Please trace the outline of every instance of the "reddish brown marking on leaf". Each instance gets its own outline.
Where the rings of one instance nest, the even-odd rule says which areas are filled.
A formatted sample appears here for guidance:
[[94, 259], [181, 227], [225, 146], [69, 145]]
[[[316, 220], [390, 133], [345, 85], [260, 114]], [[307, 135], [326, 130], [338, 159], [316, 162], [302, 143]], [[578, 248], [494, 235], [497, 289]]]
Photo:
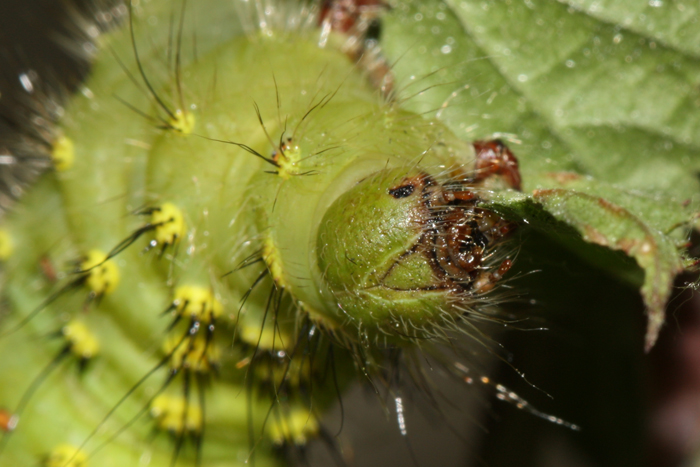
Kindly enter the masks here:
[[[597, 197], [597, 200], [599, 205], [605, 209], [613, 213], [619, 217], [634, 217], [628, 210], [616, 204], [610, 202], [602, 198]], [[641, 226], [643, 226], [642, 222], [637, 221], [635, 222]], [[645, 226], [643, 230], [647, 230]], [[585, 195], [589, 197], [591, 195]]]
[[603, 246], [609, 247], [610, 245], [607, 238], [601, 233], [596, 229], [590, 226], [584, 226], [585, 236], [589, 241]]
[[585, 237], [588, 241], [607, 247], [623, 251], [630, 256], [634, 256], [638, 252], [642, 254], [651, 254], [656, 249], [653, 242], [650, 243], [647, 239], [622, 238], [613, 244], [611, 244], [608, 238], [602, 232], [589, 225], [583, 226], [585, 233]]
[[595, 201], [601, 208], [619, 218], [624, 218], [633, 221], [644, 234], [644, 240], [631, 238], [623, 238], [612, 244], [609, 238], [591, 225], [581, 225], [579, 226], [584, 232], [589, 241], [607, 247], [612, 247], [631, 253], [635, 247], [640, 246], [649, 245], [647, 249], [642, 249], [641, 253], [650, 254], [655, 248], [655, 242], [647, 226], [639, 220], [625, 208], [601, 198], [578, 192], [562, 189], [555, 188], [553, 189], [543, 189], [533, 190], [533, 197], [541, 201], [556, 197], [569, 198], [575, 197], [584, 198], [591, 201]]
[[582, 177], [581, 175], [573, 172], [554, 172], [545, 174], [545, 176], [553, 179], [560, 184], [566, 184], [570, 182], [576, 181], [581, 179]]
[[[681, 262], [670, 263], [662, 257], [659, 244], [652, 230], [636, 216], [624, 208], [601, 198], [576, 191], [561, 189], [542, 189], [533, 191], [534, 200], [549, 206], [548, 210], [553, 213], [563, 208], [558, 217], [575, 227], [582, 233], [587, 241], [623, 251], [635, 258], [640, 266], [645, 270], [646, 276], [642, 292], [647, 308], [648, 324], [644, 347], [648, 352], [656, 341], [660, 329], [664, 322], [666, 302], [670, 293], [670, 284], [674, 276], [683, 270]], [[615, 218], [634, 224], [636, 230], [642, 236], [619, 238], [612, 244], [608, 235], [576, 218], [577, 212], [569, 212], [560, 205], [573, 198], [588, 202], [593, 209], [596, 205], [611, 215], [606, 219], [604, 214], [602, 220], [615, 223]], [[588, 218], [593, 213], [588, 212]]]
[[619, 240], [616, 244], [617, 247], [623, 251], [629, 254], [636, 248], [634, 247], [640, 246], [643, 242], [639, 240], [635, 239], [624, 238]]

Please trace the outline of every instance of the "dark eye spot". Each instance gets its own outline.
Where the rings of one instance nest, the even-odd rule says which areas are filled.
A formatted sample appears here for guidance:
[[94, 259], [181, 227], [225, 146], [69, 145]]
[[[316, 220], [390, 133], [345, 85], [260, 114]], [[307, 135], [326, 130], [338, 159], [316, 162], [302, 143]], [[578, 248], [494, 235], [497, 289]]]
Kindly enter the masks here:
[[403, 185], [396, 188], [389, 189], [389, 194], [397, 199], [405, 198], [409, 196], [413, 193], [415, 188], [411, 183], [407, 185]]
[[373, 19], [370, 23], [365, 33], [366, 41], [373, 41], [377, 42], [381, 38], [382, 28], [382, 23], [377, 19]]

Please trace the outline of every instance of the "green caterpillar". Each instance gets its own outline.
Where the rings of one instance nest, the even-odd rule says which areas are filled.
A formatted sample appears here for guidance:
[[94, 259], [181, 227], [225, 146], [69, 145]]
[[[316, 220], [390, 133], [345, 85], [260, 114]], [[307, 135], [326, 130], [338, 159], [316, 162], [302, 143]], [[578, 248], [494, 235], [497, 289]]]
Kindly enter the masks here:
[[[3, 369], [4, 377], [24, 381], [21, 367], [61, 350], [15, 406], [10, 433], [3, 438], [3, 455], [14, 463], [31, 463], [37, 454], [26, 446], [40, 443], [48, 465], [82, 465], [94, 456], [101, 465], [125, 465], [147, 452], [153, 462], [177, 462], [185, 445], [193, 444], [181, 458], [202, 465], [230, 465], [231, 459], [268, 465], [267, 444], [304, 444], [320, 430], [317, 419], [356, 370], [378, 378], [383, 354], [444, 334], [478, 309], [474, 305], [511, 265], [493, 250], [509, 228], [506, 222], [478, 207], [481, 181], [500, 168], [488, 164], [476, 173], [474, 149], [437, 121], [404, 111], [370, 83], [373, 78], [389, 81], [355, 64], [342, 44], [358, 37], [331, 30], [319, 39], [318, 6], [288, 5], [289, 13], [276, 13], [269, 18], [299, 21], [287, 31], [265, 23], [266, 14], [254, 14], [261, 28], [209, 46], [200, 39], [196, 58], [184, 43], [185, 3], [169, 55], [142, 45], [143, 17], [163, 21], [173, 12], [171, 4], [140, 10], [128, 5], [127, 26], [109, 36], [110, 60], [97, 62], [82, 97], [73, 99], [52, 146], [56, 172], [45, 177], [6, 224], [15, 249], [7, 258], [8, 281], [5, 287], [14, 312], [5, 322], [4, 345], [29, 347]], [[29, 397], [44, 401], [59, 397], [67, 415], [91, 403], [90, 418], [66, 433], [59, 424], [40, 433], [23, 429], [41, 414]], [[144, 431], [129, 427], [148, 411], [157, 429], [171, 433], [175, 451], [138, 445]], [[54, 368], [76, 358], [83, 370], [76, 381], [46, 395]], [[73, 270], [56, 286], [36, 272], [43, 256], [53, 265], [77, 259]], [[28, 335], [53, 331], [62, 342], [28, 346]], [[233, 435], [235, 449], [215, 447]], [[168, 326], [158, 316], [164, 308], [172, 320]]]
[[[110, 11], [125, 24], [99, 39], [101, 53], [81, 94], [71, 100], [51, 142], [54, 171], [46, 174], [4, 221], [5, 295], [11, 311], [3, 320], [1, 347], [17, 356], [0, 363], [2, 379], [14, 383], [0, 389], [1, 402], [10, 410], [0, 461], [25, 466], [43, 460], [50, 466], [168, 464], [217, 466], [235, 463], [281, 464], [269, 447], [303, 445], [315, 436], [328, 437], [319, 419], [359, 373], [392, 390], [391, 367], [401, 354], [424, 352], [440, 357], [437, 345], [464, 338], [478, 319], [500, 319], [489, 295], [511, 266], [512, 249], [502, 242], [515, 225], [501, 217], [522, 218], [532, 213], [532, 203], [521, 192], [517, 161], [501, 142], [470, 142], [463, 121], [449, 115], [461, 92], [450, 94], [439, 108], [422, 96], [449, 66], [437, 67], [434, 75], [411, 77], [395, 48], [375, 37], [381, 16], [411, 8], [406, 3], [348, 2], [360, 12], [352, 17], [345, 2], [241, 2], [238, 9], [212, 1], [210, 5], [161, 2], [121, 5]], [[549, 190], [531, 171], [525, 186], [539, 189], [532, 198], [547, 207]], [[501, 386], [494, 386], [501, 396], [539, 416], [547, 417]], [[442, 3], [425, 2], [437, 18], [446, 11]], [[56, 282], [49, 269], [73, 264]], [[687, 225], [692, 205], [677, 217]], [[152, 429], [171, 434], [149, 440]], [[678, 257], [668, 271], [678, 271]]]

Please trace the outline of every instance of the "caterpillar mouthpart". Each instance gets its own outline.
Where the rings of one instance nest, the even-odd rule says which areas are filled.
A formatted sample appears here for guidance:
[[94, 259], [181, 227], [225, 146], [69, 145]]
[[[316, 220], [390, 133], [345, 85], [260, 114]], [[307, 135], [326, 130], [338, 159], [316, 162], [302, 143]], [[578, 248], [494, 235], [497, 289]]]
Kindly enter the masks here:
[[493, 251], [513, 227], [511, 223], [480, 207], [480, 199], [475, 192], [475, 182], [466, 180], [440, 182], [422, 169], [385, 169], [361, 181], [336, 200], [326, 212], [318, 232], [317, 249], [319, 266], [337, 305], [335, 318], [349, 326], [382, 329], [387, 335], [425, 337], [418, 330], [440, 325], [445, 316], [452, 320], [476, 301], [473, 297], [490, 290], [510, 267], [510, 260], [497, 264]]

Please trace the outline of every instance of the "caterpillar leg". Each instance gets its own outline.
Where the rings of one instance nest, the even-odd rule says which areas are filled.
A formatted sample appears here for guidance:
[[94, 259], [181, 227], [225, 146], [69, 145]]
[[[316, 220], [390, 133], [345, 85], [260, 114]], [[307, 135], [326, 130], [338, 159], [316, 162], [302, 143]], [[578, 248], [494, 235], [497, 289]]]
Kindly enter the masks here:
[[517, 159], [506, 145], [499, 138], [494, 140], [478, 141], [474, 142], [473, 145], [476, 151], [476, 169], [475, 176], [477, 181], [483, 180], [493, 175], [498, 175], [503, 177], [511, 188], [521, 191], [521, 178]]

